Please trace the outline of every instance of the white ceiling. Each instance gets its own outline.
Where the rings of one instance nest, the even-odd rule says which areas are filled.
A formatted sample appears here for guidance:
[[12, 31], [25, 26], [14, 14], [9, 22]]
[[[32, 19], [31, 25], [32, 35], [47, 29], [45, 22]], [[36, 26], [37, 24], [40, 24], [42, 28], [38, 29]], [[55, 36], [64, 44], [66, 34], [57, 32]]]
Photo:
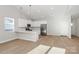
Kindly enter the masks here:
[[20, 13], [26, 17], [27, 18], [31, 18], [33, 20], [45, 20], [47, 18], [51, 17], [56, 14], [66, 13], [70, 13], [72, 17], [79, 17], [79, 6], [77, 5], [70, 5], [72, 6], [68, 5], [30, 5], [32, 6], [24, 5], [19, 5], [17, 6], [16, 6]]

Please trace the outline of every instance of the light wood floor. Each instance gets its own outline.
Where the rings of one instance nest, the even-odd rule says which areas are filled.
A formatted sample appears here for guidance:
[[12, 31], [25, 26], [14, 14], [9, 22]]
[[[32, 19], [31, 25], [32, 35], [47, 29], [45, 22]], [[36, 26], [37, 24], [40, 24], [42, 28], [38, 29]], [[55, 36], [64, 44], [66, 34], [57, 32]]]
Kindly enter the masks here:
[[50, 36], [43, 36], [36, 42], [35, 43], [30, 41], [18, 39], [11, 41], [1, 44], [0, 45], [0, 54], [25, 54], [30, 51], [34, 48], [41, 44], [48, 45], [46, 46], [54, 47], [65, 48], [66, 50], [66, 54], [78, 54], [79, 52], [79, 38], [77, 37], [72, 37], [72, 39], [70, 39], [66, 37]]

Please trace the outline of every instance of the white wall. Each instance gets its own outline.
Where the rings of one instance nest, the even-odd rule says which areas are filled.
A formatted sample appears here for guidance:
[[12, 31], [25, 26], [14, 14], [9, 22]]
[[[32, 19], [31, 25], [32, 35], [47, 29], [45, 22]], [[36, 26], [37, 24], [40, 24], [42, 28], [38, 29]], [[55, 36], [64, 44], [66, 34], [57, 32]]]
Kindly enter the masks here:
[[53, 16], [49, 18], [48, 18], [47, 22], [48, 20], [47, 31], [48, 35], [64, 35], [70, 37], [71, 37], [71, 29], [70, 25], [71, 19], [70, 15], [62, 14], [57, 14]]
[[68, 29], [67, 32], [66, 36], [67, 35], [70, 39], [71, 37], [71, 15], [69, 14], [66, 15], [66, 21], [67, 19], [66, 23], [67, 21], [67, 27], [64, 29]]
[[[17, 8], [15, 8], [12, 6], [0, 6], [0, 42], [5, 41], [9, 39], [14, 38], [16, 37], [15, 33], [11, 32], [6, 32], [4, 29], [4, 17], [9, 16], [14, 18], [15, 20], [15, 24], [16, 22], [17, 18], [21, 16], [20, 15], [16, 9]], [[17, 25], [15, 25], [15, 26], [16, 26]]]
[[79, 18], [76, 18], [72, 19], [72, 21], [73, 25], [71, 29], [73, 31], [70, 33], [73, 33], [71, 34], [79, 37]]
[[[72, 34], [74, 34], [74, 35], [79, 37], [79, 18], [75, 19], [74, 20], [73, 18], [74, 22], [72, 30], [73, 31]], [[74, 28], [76, 29], [73, 29]]]
[[79, 38], [79, 17], [76, 21], [76, 36], [78, 36]]
[[71, 28], [71, 35], [76, 35], [76, 19], [71, 19], [71, 23], [73, 24]]

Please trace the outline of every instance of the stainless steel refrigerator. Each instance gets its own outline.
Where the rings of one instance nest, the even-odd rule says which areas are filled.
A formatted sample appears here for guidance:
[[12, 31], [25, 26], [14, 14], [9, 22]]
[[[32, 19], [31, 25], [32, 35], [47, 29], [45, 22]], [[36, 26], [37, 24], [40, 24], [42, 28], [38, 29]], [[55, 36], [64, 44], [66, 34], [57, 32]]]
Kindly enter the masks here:
[[47, 34], [47, 24], [41, 24], [41, 34], [42, 36], [46, 36]]

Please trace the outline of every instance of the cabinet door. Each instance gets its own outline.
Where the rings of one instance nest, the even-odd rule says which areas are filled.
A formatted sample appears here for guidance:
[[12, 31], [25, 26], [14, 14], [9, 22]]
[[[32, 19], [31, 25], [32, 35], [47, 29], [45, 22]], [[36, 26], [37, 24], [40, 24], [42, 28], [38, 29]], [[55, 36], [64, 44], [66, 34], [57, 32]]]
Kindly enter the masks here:
[[40, 23], [38, 21], [34, 21], [33, 23], [32, 21], [32, 27], [40, 27]]
[[47, 24], [47, 21], [33, 21], [32, 23], [32, 27], [40, 27], [42, 23], [43, 24]]
[[27, 24], [25, 19], [18, 19], [18, 27], [25, 27], [26, 25]]

